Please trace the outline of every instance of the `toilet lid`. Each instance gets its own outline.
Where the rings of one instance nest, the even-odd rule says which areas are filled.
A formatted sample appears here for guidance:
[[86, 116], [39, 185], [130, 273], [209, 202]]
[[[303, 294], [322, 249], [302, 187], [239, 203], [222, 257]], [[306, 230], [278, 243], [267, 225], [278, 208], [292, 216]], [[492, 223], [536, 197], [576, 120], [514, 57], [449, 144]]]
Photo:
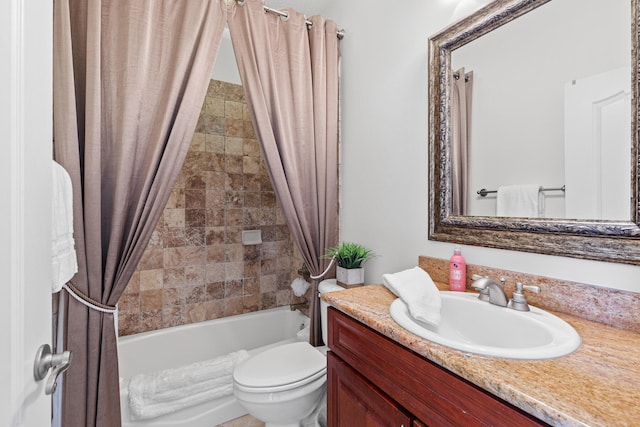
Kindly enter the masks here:
[[269, 387], [280, 386], [299, 382], [305, 379], [315, 379], [319, 374], [323, 375], [326, 368], [326, 357], [308, 343], [304, 342], [296, 342], [272, 348], [248, 359], [235, 369], [233, 376], [236, 383], [248, 387]]

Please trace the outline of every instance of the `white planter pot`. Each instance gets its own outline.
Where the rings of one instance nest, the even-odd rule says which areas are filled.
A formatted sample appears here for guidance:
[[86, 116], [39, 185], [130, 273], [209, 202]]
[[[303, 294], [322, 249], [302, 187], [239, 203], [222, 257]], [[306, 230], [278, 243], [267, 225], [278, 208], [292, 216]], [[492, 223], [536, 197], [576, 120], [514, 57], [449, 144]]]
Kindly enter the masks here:
[[346, 288], [363, 285], [364, 283], [364, 268], [348, 269], [338, 266], [336, 270], [336, 274], [337, 284]]

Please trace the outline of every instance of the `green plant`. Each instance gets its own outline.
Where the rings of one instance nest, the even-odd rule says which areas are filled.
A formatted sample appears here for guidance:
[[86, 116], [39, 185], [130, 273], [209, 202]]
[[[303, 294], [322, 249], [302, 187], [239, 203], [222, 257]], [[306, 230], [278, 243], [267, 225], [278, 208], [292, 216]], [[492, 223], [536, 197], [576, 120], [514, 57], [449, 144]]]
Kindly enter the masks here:
[[359, 244], [347, 242], [344, 242], [327, 249], [323, 258], [327, 259], [334, 258], [338, 266], [348, 269], [360, 268], [366, 260], [374, 256], [374, 253], [369, 249]]

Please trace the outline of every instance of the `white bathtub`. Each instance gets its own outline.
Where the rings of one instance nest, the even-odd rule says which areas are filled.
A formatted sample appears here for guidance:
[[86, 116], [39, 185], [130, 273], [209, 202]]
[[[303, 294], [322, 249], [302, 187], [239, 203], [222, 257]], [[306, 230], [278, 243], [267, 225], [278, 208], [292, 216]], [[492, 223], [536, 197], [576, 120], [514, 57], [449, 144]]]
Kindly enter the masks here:
[[119, 338], [118, 344], [122, 422], [122, 427], [140, 427], [144, 426], [163, 427], [213, 427], [247, 413], [232, 395], [227, 397], [181, 410], [171, 414], [147, 420], [133, 421], [129, 420], [128, 393], [128, 382], [131, 377], [140, 373], [148, 373], [169, 368], [173, 368], [208, 359], [242, 349], [248, 350], [251, 355], [255, 354], [277, 344], [309, 339], [300, 329], [309, 325], [309, 318], [298, 311], [291, 311], [288, 306], [278, 308], [148, 332]]

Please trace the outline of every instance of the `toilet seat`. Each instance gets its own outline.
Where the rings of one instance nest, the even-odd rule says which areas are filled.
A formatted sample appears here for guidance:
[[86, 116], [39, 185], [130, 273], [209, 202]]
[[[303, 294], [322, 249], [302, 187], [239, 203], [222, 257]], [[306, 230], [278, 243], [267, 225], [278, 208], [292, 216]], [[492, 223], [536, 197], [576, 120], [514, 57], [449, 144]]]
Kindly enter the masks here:
[[233, 377], [236, 388], [245, 392], [264, 393], [283, 391], [297, 388], [323, 377], [326, 373], [326, 357], [307, 342], [296, 342], [272, 348], [245, 361], [234, 370]]

